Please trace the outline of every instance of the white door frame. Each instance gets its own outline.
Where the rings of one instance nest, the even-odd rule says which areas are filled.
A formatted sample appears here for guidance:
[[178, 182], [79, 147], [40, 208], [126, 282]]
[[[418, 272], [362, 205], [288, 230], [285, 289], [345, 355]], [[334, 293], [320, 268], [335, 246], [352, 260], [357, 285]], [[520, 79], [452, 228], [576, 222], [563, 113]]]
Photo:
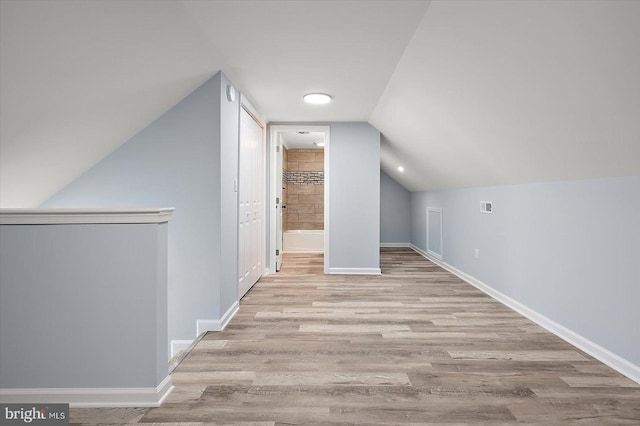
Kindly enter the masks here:
[[275, 195], [277, 190], [276, 173], [276, 149], [279, 132], [303, 131], [316, 132], [322, 132], [325, 134], [324, 159], [324, 273], [329, 274], [330, 224], [329, 206], [330, 196], [330, 187], [329, 183], [330, 173], [330, 126], [326, 125], [282, 124], [276, 125], [270, 125], [270, 143], [269, 150], [270, 156], [269, 175], [270, 177], [269, 200], [268, 204], [270, 213], [270, 221], [269, 228], [270, 236], [269, 259], [270, 259], [268, 272], [275, 272], [276, 228], [276, 216], [277, 212]]
[[[240, 93], [240, 108], [239, 113], [241, 113], [241, 109], [244, 109], [249, 115], [255, 119], [262, 129], [262, 143], [264, 147], [262, 162], [263, 170], [265, 172], [263, 178], [266, 184], [267, 172], [267, 156], [268, 148], [266, 144], [267, 123], [261, 116], [244, 94]], [[260, 276], [264, 275], [266, 272], [266, 261], [267, 255], [264, 242], [267, 230], [266, 220], [267, 208], [268, 203], [266, 202], [267, 196], [267, 188], [265, 183], [265, 186], [263, 195], [262, 228], [260, 234], [262, 235], [261, 252], [261, 259], [262, 257]], [[238, 240], [238, 263], [240, 254], [239, 249], [240, 243]], [[238, 121], [239, 132], [238, 134], [240, 138], [240, 118]], [[240, 143], [238, 143], [238, 150], [240, 150]], [[238, 152], [238, 159], [240, 159], [240, 152]], [[238, 298], [242, 297], [238, 292]], [[236, 287], [237, 285], [238, 277], [236, 280]], [[238, 165], [238, 170], [240, 170], [239, 163]], [[239, 175], [237, 181], [239, 184]], [[238, 198], [238, 204], [240, 201]]]

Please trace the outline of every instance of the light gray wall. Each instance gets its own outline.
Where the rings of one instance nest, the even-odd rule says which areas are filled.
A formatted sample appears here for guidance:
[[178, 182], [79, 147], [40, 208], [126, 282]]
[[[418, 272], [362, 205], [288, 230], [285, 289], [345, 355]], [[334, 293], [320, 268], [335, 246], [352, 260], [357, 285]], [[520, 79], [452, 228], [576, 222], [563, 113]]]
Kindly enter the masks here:
[[411, 193], [386, 173], [380, 169], [380, 243], [410, 243], [410, 231]]
[[188, 340], [196, 338], [196, 319], [218, 319], [233, 302], [236, 296], [237, 252], [235, 233], [237, 229], [237, 195], [233, 190], [233, 179], [237, 177], [238, 124], [239, 100], [228, 102], [225, 95], [227, 80], [222, 73], [218, 73], [174, 107], [111, 154], [46, 202], [45, 207], [64, 207], [69, 206], [88, 207], [129, 206], [142, 207], [171, 206], [177, 208], [170, 223], [168, 268], [169, 340]]
[[167, 325], [166, 321], [167, 283], [166, 279], [167, 223], [158, 224], [52, 225], [0, 225], [0, 388], [156, 387], [167, 375]]
[[329, 148], [330, 162], [329, 184], [330, 188], [330, 239], [329, 264], [331, 268], [379, 268], [380, 218], [380, 133], [368, 123], [332, 123], [330, 129], [330, 144]]
[[220, 157], [220, 188], [219, 221], [215, 224], [220, 227], [220, 235], [219, 246], [221, 267], [220, 272], [220, 310], [218, 318], [223, 315], [232, 304], [238, 300], [238, 234], [239, 230], [238, 217], [238, 193], [234, 187], [234, 180], [239, 183], [239, 137], [240, 103], [238, 94], [236, 101], [230, 102], [226, 96], [226, 87], [233, 84], [221, 73], [220, 131], [219, 135]]
[[427, 251], [438, 258], [442, 258], [442, 212], [438, 209], [429, 209], [427, 212]]
[[[444, 261], [582, 336], [635, 364], [640, 366], [640, 310], [638, 306], [640, 295], [640, 176], [631, 177], [533, 184], [412, 193], [412, 243], [425, 250], [425, 211], [427, 206], [443, 207], [443, 249]], [[480, 200], [493, 201], [493, 214], [480, 214]], [[480, 250], [479, 260], [473, 259], [476, 247]]]

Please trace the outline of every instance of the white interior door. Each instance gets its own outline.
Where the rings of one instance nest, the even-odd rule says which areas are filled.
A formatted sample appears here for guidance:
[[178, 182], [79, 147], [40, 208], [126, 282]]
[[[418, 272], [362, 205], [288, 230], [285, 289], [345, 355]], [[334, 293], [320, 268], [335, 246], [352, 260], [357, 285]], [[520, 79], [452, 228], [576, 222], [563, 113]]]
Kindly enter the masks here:
[[254, 285], [263, 273], [264, 219], [264, 190], [265, 186], [264, 177], [264, 129], [245, 109], [241, 107], [240, 134], [239, 172], [239, 295], [240, 299]]
[[276, 153], [276, 212], [276, 272], [280, 270], [282, 263], [283, 236], [282, 221], [284, 212], [283, 207], [285, 205], [283, 201], [283, 157], [282, 144], [280, 140], [280, 135], [278, 134]]

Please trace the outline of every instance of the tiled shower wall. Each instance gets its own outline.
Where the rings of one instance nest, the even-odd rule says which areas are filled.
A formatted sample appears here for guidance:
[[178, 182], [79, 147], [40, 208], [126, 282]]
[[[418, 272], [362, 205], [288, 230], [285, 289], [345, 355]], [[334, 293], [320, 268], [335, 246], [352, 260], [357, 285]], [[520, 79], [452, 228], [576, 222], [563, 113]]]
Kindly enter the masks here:
[[283, 217], [283, 230], [324, 230], [324, 149], [283, 149], [283, 200], [286, 206]]

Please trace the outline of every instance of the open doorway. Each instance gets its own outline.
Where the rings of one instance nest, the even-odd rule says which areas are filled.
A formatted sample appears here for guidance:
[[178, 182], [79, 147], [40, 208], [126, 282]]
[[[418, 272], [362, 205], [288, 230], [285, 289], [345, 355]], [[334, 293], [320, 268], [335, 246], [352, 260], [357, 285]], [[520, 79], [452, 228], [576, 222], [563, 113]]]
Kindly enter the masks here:
[[328, 170], [329, 126], [272, 125], [270, 135], [272, 158], [272, 194], [275, 194], [271, 208], [272, 225], [271, 253], [275, 253], [270, 270], [279, 271], [283, 261], [283, 253], [324, 253], [324, 269], [326, 274], [328, 253]]

